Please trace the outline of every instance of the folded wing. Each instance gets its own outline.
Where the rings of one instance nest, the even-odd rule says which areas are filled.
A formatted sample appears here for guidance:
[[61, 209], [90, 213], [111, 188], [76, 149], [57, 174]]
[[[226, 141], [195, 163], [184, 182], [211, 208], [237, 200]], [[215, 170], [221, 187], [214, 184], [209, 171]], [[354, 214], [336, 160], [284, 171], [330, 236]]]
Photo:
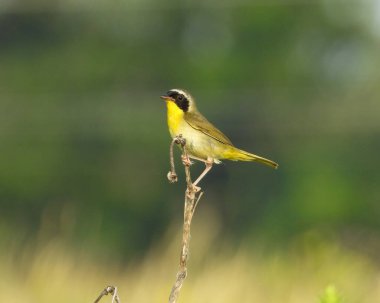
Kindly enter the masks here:
[[188, 113], [190, 112], [186, 113], [184, 117], [186, 122], [193, 128], [218, 141], [224, 144], [228, 145], [233, 146], [232, 142], [218, 129], [211, 123], [202, 115], [199, 113]]

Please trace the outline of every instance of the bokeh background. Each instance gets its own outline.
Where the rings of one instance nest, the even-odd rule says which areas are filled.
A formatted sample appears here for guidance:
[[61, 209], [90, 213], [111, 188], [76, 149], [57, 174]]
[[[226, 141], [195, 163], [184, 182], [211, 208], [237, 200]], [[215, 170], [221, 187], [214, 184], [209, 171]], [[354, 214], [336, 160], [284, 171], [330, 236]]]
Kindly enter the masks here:
[[[380, 1], [299, 0], [177, 1], [1, 0], [0, 8], [0, 302], [92, 302], [107, 284], [117, 285], [123, 302], [166, 301], [177, 270], [183, 209], [184, 175], [176, 154], [180, 182], [174, 186], [167, 183], [170, 138], [167, 130], [165, 103], [158, 97], [171, 88], [186, 88], [196, 97], [199, 109], [241, 148], [270, 158], [281, 164], [277, 171], [258, 164], [226, 162], [214, 168], [202, 183], [205, 194], [198, 207], [193, 224], [189, 274], [180, 297], [181, 302], [326, 302], [328, 296], [338, 297], [345, 302], [380, 302], [380, 160]], [[200, 163], [191, 168], [194, 176], [204, 168]]]

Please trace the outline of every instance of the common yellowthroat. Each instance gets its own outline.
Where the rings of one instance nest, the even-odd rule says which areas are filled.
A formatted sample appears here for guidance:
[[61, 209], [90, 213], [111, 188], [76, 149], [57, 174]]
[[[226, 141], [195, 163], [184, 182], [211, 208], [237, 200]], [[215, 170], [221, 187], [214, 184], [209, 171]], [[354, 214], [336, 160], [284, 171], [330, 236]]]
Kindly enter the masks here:
[[205, 170], [194, 183], [195, 186], [207, 173], [211, 168], [213, 163], [219, 164], [221, 160], [225, 159], [235, 161], [255, 161], [277, 168], [278, 164], [270, 160], [234, 147], [231, 141], [218, 129], [205, 118], [197, 109], [194, 99], [187, 91], [180, 89], [171, 89], [164, 95], [160, 97], [166, 101], [167, 109], [167, 121], [170, 133], [173, 138], [181, 134], [186, 141], [186, 151], [189, 157], [193, 159], [205, 162], [206, 166]]

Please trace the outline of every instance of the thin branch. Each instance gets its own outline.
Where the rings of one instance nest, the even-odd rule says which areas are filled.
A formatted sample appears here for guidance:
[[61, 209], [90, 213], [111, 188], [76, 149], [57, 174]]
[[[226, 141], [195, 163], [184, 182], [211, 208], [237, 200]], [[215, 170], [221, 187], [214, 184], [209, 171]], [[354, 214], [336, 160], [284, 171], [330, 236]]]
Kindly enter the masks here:
[[[167, 175], [167, 177], [170, 183], [174, 183], [178, 181], [178, 179], [177, 175], [175, 171], [174, 154], [173, 150], [174, 146], [174, 144], [181, 144], [183, 147], [185, 143], [185, 138], [184, 140], [180, 134], [178, 137], [173, 138], [173, 139], [170, 145], [170, 170]], [[183, 146], [182, 144], [183, 142]]]
[[191, 178], [190, 171], [190, 167], [191, 163], [187, 154], [185, 145], [186, 141], [180, 136], [174, 138], [172, 142], [170, 152], [170, 156], [171, 170], [168, 175], [175, 173], [174, 168], [174, 164], [173, 149], [174, 143], [181, 145], [183, 153], [182, 156], [182, 161], [184, 165], [185, 169], [186, 181], [187, 186], [185, 194], [184, 214], [184, 218], [182, 240], [182, 247], [180, 257], [179, 265], [179, 269], [177, 273], [176, 280], [172, 288], [169, 298], [169, 303], [173, 303], [177, 302], [180, 290], [187, 275], [187, 262], [189, 253], [190, 237], [190, 232], [192, 219], [197, 205], [203, 193], [201, 192], [197, 195], [200, 190], [200, 188], [193, 185]]
[[100, 294], [96, 300], [95, 299], [94, 303], [98, 303], [101, 299], [104, 296], [110, 294], [112, 295], [112, 299], [111, 303], [119, 303], [121, 302], [117, 292], [118, 292], [117, 287], [113, 286], [107, 286]]
[[[170, 146], [170, 170], [167, 176], [171, 184], [179, 180], [175, 171], [174, 154], [174, 144], [180, 145], [182, 148], [182, 162], [185, 168], [186, 182], [187, 185], [185, 193], [184, 218], [182, 240], [182, 246], [179, 263], [179, 269], [176, 276], [176, 280], [172, 288], [169, 298], [169, 303], [176, 303], [183, 283], [187, 276], [187, 262], [189, 253], [191, 224], [194, 213], [199, 201], [204, 193], [200, 191], [200, 187], [195, 186], [191, 180], [190, 167], [192, 163], [190, 160], [186, 150], [186, 140], [180, 135], [172, 139]], [[110, 294], [112, 295], [112, 303], [120, 303], [120, 299], [117, 293], [117, 287], [113, 286], [107, 286], [93, 303], [99, 303], [103, 296]]]

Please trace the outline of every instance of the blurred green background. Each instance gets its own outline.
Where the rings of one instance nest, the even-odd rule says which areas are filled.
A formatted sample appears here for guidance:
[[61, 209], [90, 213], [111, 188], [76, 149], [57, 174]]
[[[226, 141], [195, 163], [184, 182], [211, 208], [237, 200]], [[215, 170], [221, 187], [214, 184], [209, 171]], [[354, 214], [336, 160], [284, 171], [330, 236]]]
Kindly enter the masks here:
[[[112, 264], [117, 267], [139, 266], [153, 258], [160, 259], [163, 243], [171, 243], [174, 255], [167, 264], [169, 279], [161, 290], [165, 299], [176, 271], [183, 203], [184, 176], [178, 160], [179, 184], [169, 185], [165, 176], [169, 168], [169, 136], [166, 124], [166, 108], [159, 96], [171, 88], [185, 88], [195, 96], [200, 110], [241, 148], [277, 161], [281, 165], [277, 172], [259, 164], [226, 162], [214, 168], [202, 183], [205, 194], [196, 213], [194, 225], [203, 226], [193, 238], [207, 237], [192, 249], [192, 255], [202, 254], [206, 261], [209, 251], [200, 249], [207, 243], [221, 252], [220, 264], [228, 263], [228, 256], [243, 247], [248, 260], [259, 254], [260, 265], [268, 254], [281, 254], [284, 264], [298, 264], [301, 245], [302, 253], [314, 260], [325, 254], [324, 245], [334, 252], [326, 272], [336, 273], [335, 261], [349, 255], [372, 272], [360, 270], [374, 285], [362, 280], [367, 293], [369, 288], [377, 292], [366, 301], [364, 297], [346, 302], [376, 302], [380, 297], [379, 269], [380, 229], [380, 162], [378, 158], [380, 147], [380, 7], [379, 1], [300, 1], [296, 0], [278, 1], [149, 1], [63, 0], [9, 1], [1, 0], [0, 5], [0, 241], [3, 267], [9, 271], [34, 272], [30, 268], [53, 242], [60, 247], [49, 251], [54, 257], [50, 264], [61, 264], [59, 254], [69, 253], [71, 260], [87, 260], [95, 269], [99, 264]], [[45, 292], [37, 287], [24, 289], [26, 302], [43, 302], [45, 298], [34, 295]], [[297, 302], [296, 298], [279, 296], [290, 289], [285, 286], [273, 302]], [[104, 286], [101, 282], [90, 289], [86, 299], [95, 297]], [[293, 266], [275, 274], [286, 279]], [[204, 168], [197, 163], [192, 169], [194, 176]], [[354, 269], [346, 271], [345, 277], [358, 275]], [[11, 284], [23, 283], [16, 278], [11, 279], [5, 272]], [[77, 276], [80, 269], [73, 265], [73, 275]], [[198, 297], [186, 300], [202, 302]], [[48, 283], [49, 273], [42, 280]]]

